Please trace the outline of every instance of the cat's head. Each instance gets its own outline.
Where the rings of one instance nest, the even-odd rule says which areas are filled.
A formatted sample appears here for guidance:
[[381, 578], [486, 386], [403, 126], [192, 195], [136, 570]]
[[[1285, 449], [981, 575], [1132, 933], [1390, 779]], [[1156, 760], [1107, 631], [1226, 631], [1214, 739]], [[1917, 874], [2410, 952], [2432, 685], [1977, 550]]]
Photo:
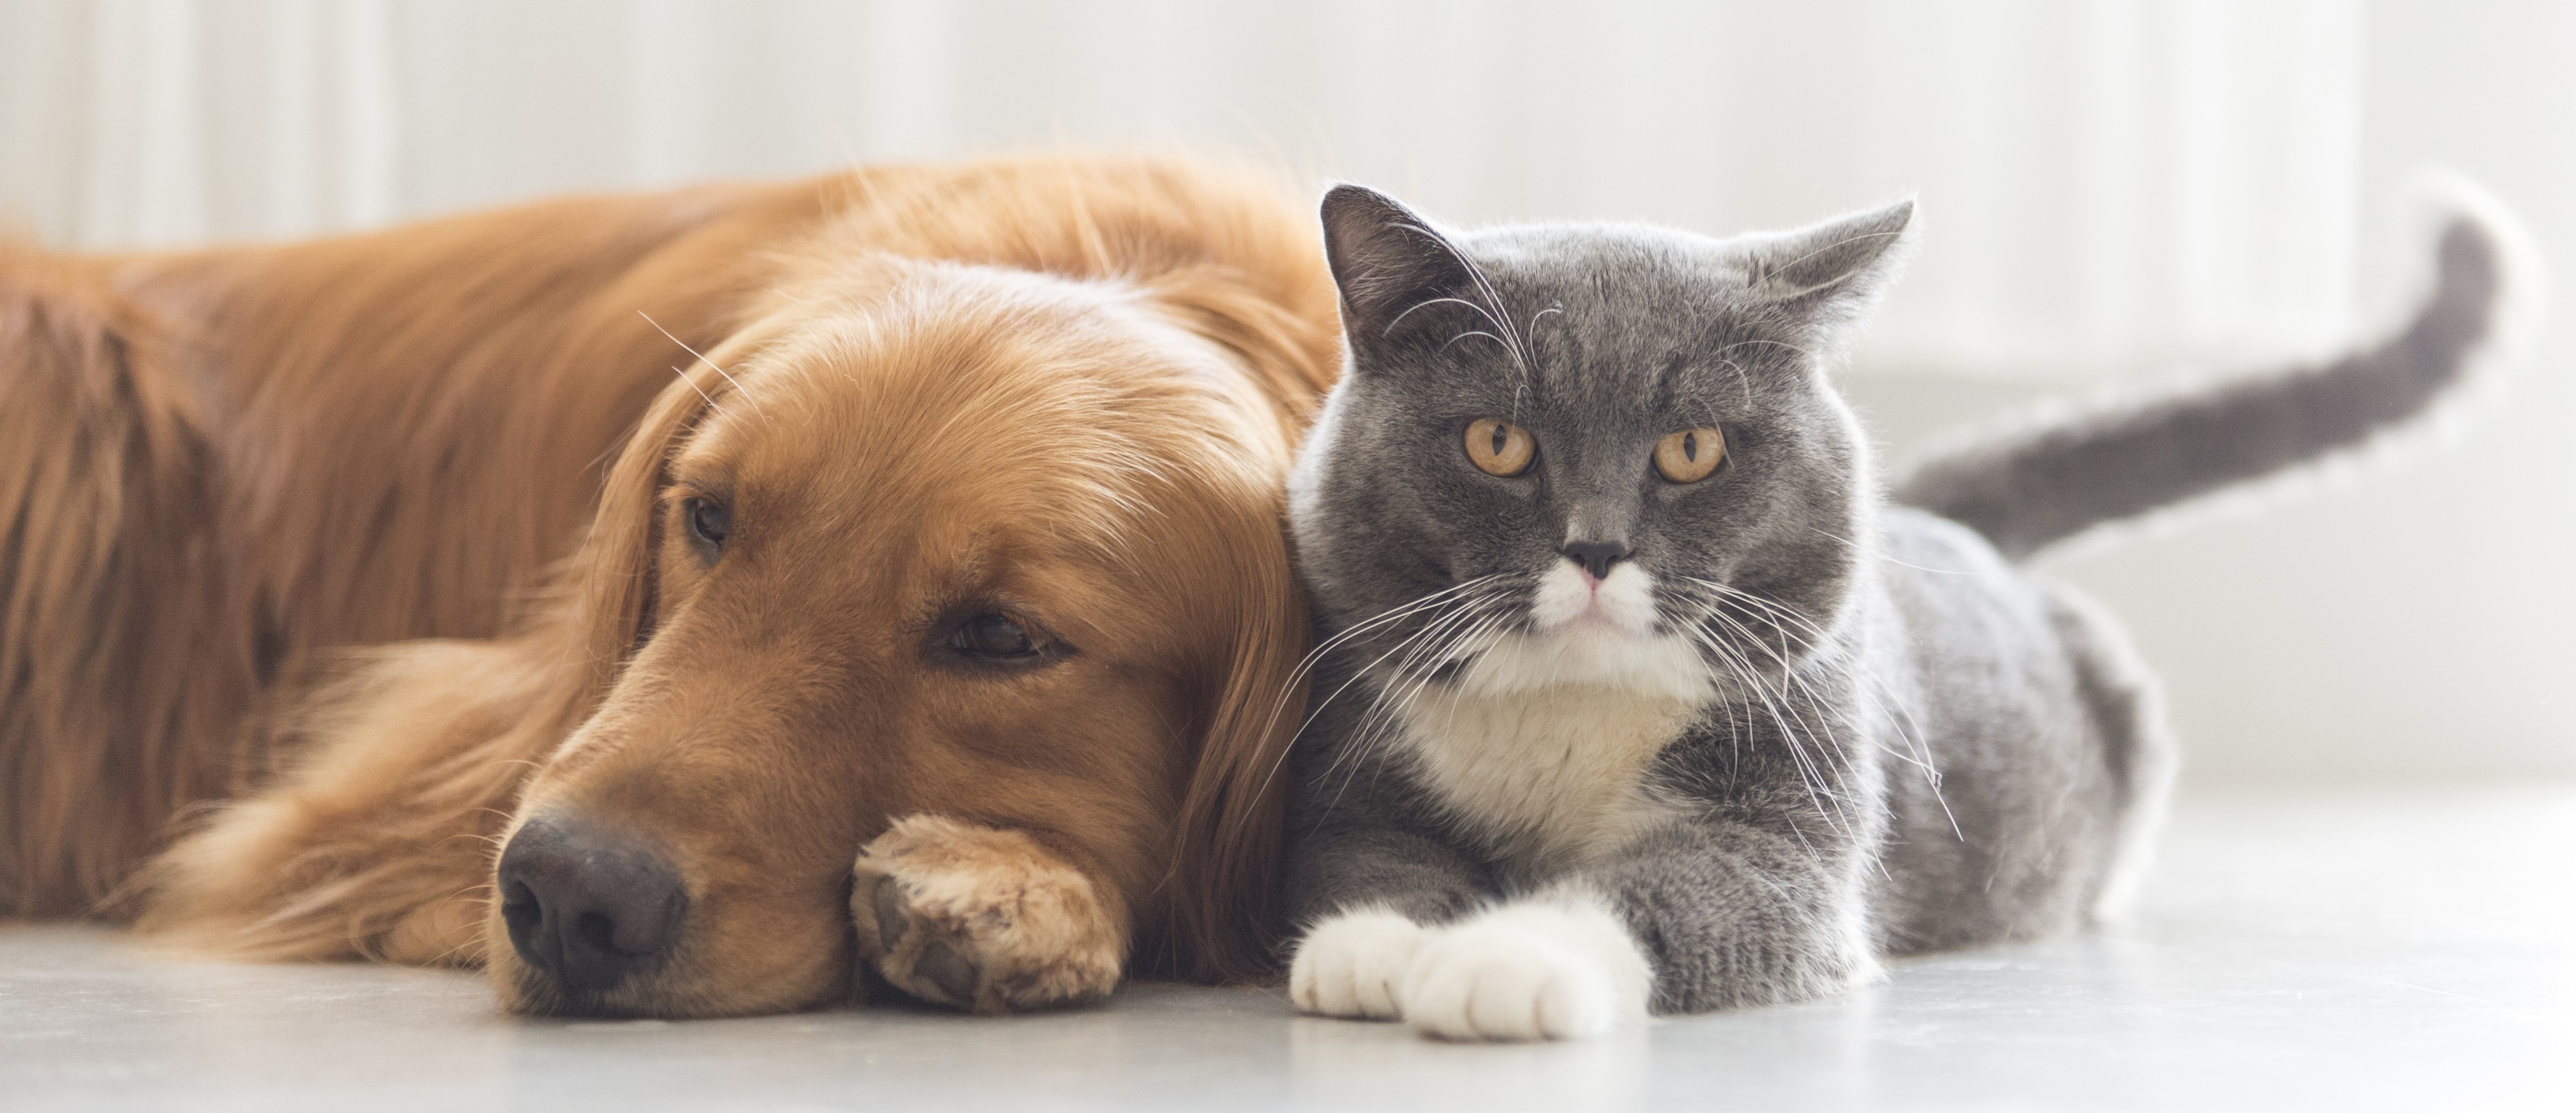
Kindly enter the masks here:
[[1327, 193], [1321, 215], [1350, 348], [1350, 368], [1309, 440], [1292, 482], [1292, 511], [1300, 558], [1322, 616], [1381, 669], [1487, 687], [1601, 683], [1694, 700], [1750, 682], [1804, 653], [1838, 617], [1854, 585], [1874, 494], [1864, 438], [1825, 376], [1906, 253], [1912, 201], [1790, 232], [1721, 240], [1637, 225], [1536, 225], [1449, 232], [1381, 193], [1346, 184]]

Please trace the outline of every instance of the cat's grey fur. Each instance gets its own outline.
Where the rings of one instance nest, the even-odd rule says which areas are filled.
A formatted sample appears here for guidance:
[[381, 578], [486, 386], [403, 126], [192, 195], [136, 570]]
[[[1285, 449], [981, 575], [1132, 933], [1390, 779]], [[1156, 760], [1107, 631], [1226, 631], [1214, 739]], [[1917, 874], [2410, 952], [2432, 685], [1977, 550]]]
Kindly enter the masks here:
[[[1440, 1036], [1522, 1038], [1584, 1034], [1643, 1010], [1687, 1012], [1819, 996], [1871, 974], [1881, 956], [2053, 935], [2095, 916], [2142, 854], [2174, 767], [2153, 683], [2114, 624], [2065, 589], [2028, 576], [2011, 562], [2098, 523], [2133, 516], [2353, 446], [2419, 414], [2462, 381], [2506, 294], [2509, 231], [2460, 207], [2440, 240], [2435, 293], [2396, 338], [2358, 354], [2029, 429], [1932, 462], [1883, 493], [1863, 433], [1826, 378], [1909, 247], [1910, 201], [1790, 233], [1724, 240], [1638, 226], [1547, 225], [1450, 232], [1375, 191], [1341, 185], [1322, 204], [1328, 254], [1341, 291], [1351, 360], [1291, 479], [1294, 538], [1322, 633], [1311, 718], [1296, 744], [1286, 907], [1302, 930], [1291, 993], [1308, 1012], [1406, 1018]], [[1500, 479], [1473, 467], [1459, 443], [1469, 421], [1501, 417], [1533, 431], [1538, 457], [1525, 475]], [[1724, 431], [1725, 465], [1696, 484], [1666, 482], [1649, 463], [1659, 437], [1703, 425]], [[1647, 577], [1576, 578], [1574, 543], [1616, 544]]]

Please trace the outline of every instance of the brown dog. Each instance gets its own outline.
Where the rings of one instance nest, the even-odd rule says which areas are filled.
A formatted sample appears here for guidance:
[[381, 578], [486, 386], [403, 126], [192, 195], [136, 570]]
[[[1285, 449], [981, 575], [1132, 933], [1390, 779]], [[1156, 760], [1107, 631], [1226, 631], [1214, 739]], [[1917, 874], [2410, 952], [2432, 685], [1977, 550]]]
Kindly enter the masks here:
[[[1101, 995], [1128, 964], [1208, 979], [1262, 970], [1282, 752], [1307, 625], [1280, 529], [1279, 492], [1293, 440], [1338, 365], [1333, 296], [1302, 207], [1250, 181], [1172, 162], [1062, 159], [863, 171], [813, 182], [560, 201], [317, 243], [143, 257], [0, 257], [0, 770], [0, 908], [31, 916], [140, 909], [145, 927], [230, 954], [486, 965], [511, 1008], [552, 1013], [717, 1016], [846, 1000], [861, 967], [922, 998], [988, 1012]], [[142, 873], [188, 805], [239, 794]]]

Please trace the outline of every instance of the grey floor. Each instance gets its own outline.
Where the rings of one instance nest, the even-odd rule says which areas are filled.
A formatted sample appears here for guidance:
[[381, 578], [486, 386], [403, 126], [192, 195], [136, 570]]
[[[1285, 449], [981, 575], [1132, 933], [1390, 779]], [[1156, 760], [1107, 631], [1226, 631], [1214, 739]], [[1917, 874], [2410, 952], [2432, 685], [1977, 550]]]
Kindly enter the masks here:
[[0, 1109], [575, 1109], [1378, 1108], [2455, 1109], [2576, 1106], [2576, 785], [2505, 787], [2203, 788], [2185, 792], [2138, 918], [2112, 935], [1902, 962], [1884, 983], [1826, 1002], [1656, 1023], [1622, 1036], [1570, 1046], [1494, 1047], [1427, 1043], [1394, 1026], [1295, 1018], [1276, 992], [1135, 985], [1090, 1012], [996, 1020], [887, 1009], [716, 1022], [549, 1022], [500, 1017], [473, 976], [354, 966], [258, 967], [175, 962], [140, 953], [111, 932], [44, 926], [0, 927]]

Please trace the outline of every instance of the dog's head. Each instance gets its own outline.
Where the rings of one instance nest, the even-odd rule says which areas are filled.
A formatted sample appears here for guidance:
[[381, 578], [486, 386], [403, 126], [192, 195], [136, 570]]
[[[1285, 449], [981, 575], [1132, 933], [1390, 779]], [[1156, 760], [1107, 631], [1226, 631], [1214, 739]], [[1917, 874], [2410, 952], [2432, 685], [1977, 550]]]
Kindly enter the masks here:
[[842, 998], [852, 975], [848, 880], [855, 851], [897, 817], [927, 812], [1024, 830], [1093, 877], [1179, 972], [1221, 977], [1257, 970], [1279, 790], [1272, 772], [1296, 715], [1281, 715], [1307, 635], [1277, 508], [1294, 417], [1182, 303], [1153, 291], [990, 267], [872, 257], [778, 303], [662, 392], [613, 470], [563, 608], [596, 708], [528, 782], [501, 860], [532, 846], [615, 895], [591, 921], [556, 926], [599, 946], [596, 958], [532, 962], [510, 942], [540, 911], [503, 868], [485, 949], [505, 1003], [535, 1013], [717, 1015], [799, 1008]]

